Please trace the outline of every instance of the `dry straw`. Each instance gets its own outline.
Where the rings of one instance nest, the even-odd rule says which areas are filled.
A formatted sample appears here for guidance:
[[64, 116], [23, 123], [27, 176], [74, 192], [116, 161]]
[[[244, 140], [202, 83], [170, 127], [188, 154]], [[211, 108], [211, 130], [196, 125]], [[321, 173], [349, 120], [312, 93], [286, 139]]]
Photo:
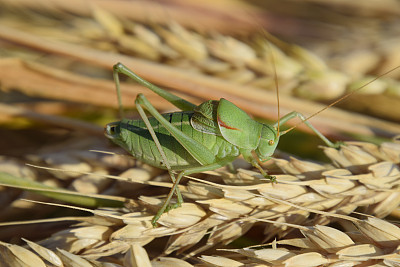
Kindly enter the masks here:
[[[69, 206], [64, 207], [92, 212], [93, 216], [60, 218], [59, 221], [78, 221], [73, 225], [37, 243], [25, 240], [25, 246], [0, 242], [0, 266], [106, 266], [169, 266], [351, 266], [359, 264], [365, 266], [399, 266], [398, 248], [400, 235], [397, 225], [380, 219], [390, 214], [396, 215], [400, 201], [399, 182], [400, 143], [396, 140], [379, 145], [351, 141], [339, 149], [323, 148], [331, 163], [323, 164], [292, 158], [271, 160], [273, 164], [266, 166], [277, 178], [278, 184], [271, 184], [245, 165], [235, 175], [223, 169], [201, 174], [179, 186], [185, 198], [183, 206], [162, 215], [157, 228], [152, 227], [150, 220], [162, 203], [165, 192], [158, 189], [172, 186], [165, 173], [125, 157], [87, 152], [94, 148], [108, 150], [103, 139], [76, 137], [56, 146], [44, 147], [34, 155], [25, 156], [23, 161], [1, 157], [0, 170], [58, 187], [67, 184], [82, 195], [126, 196], [124, 207], [92, 210]], [[347, 70], [342, 73], [331, 69], [316, 55], [302, 48], [284, 43], [270, 36], [252, 38], [244, 40], [223, 34], [189, 30], [174, 22], [164, 24], [132, 22], [123, 16], [117, 16], [93, 4], [86, 16], [70, 15], [75, 1], [62, 1], [64, 11], [50, 5], [43, 5], [43, 12], [31, 12], [39, 7], [29, 1], [12, 2], [3, 0], [2, 7], [12, 10], [1, 18], [0, 37], [23, 47], [35, 48], [53, 54], [49, 61], [60, 60], [60, 55], [71, 57], [64, 64], [71, 64], [71, 59], [109, 69], [121, 56], [118, 52], [161, 63], [167, 67], [126, 56], [127, 61], [138, 67], [137, 71], [153, 82], [176, 88], [196, 101], [218, 94], [229, 94], [250, 111], [258, 111], [260, 116], [266, 113], [265, 104], [257, 102], [265, 92], [254, 88], [274, 89], [273, 68], [269, 62], [270, 52], [274, 54], [281, 93], [319, 100], [336, 98], [352, 88], [351, 83], [368, 69], [377, 68], [381, 58], [371, 57], [371, 53], [350, 54], [346, 62]], [[23, 59], [1, 59], [0, 64], [0, 78], [5, 88], [16, 88], [28, 94], [105, 106], [109, 106], [114, 93], [111, 82], [48, 67], [49, 63], [30, 50]], [[44, 198], [25, 191], [22, 196], [15, 193], [8, 199], [9, 207], [0, 212], [2, 218], [15, 217], [17, 209], [43, 215], [55, 206], [41, 202]], [[389, 133], [398, 131], [398, 125], [357, 117], [351, 122], [349, 115], [338, 112], [332, 120], [335, 125], [356, 130], [359, 123], [365, 122], [364, 132], [382, 128]], [[2, 114], [21, 115], [54, 125], [60, 124], [56, 117], [42, 115], [23, 109], [2, 105]], [[375, 83], [368, 93], [398, 95], [398, 82], [385, 78]], [[255, 236], [262, 246], [228, 250], [226, 245], [243, 236]], [[63, 120], [62, 126], [98, 134], [98, 128]], [[309, 105], [287, 99], [283, 108], [300, 111]], [[23, 165], [27, 161], [68, 171], [31, 169]], [[130, 102], [141, 88], [130, 85], [124, 91]], [[151, 101], [159, 108], [165, 109], [164, 102], [154, 97]], [[21, 9], [30, 20], [13, 19]], [[230, 82], [203, 79], [204, 73]], [[59, 16], [46, 16], [45, 10], [57, 11]], [[13, 57], [20, 55], [11, 49], [3, 52]], [[386, 47], [387, 54], [397, 50], [393, 45]], [[56, 88], [66, 88], [61, 95], [51, 89]], [[95, 90], [99, 98], [86, 97]], [[57, 29], [52, 26], [55, 19], [59, 25]], [[35, 200], [27, 203], [19, 198]], [[32, 63], [31, 58], [44, 60]], [[52, 37], [58, 41], [47, 39], [44, 35]], [[199, 89], [192, 93], [194, 84]]]
[[[91, 6], [89, 17], [73, 16], [60, 10], [60, 15], [56, 21], [60, 27], [56, 28], [48, 25], [48, 20], [54, 19], [46, 16], [44, 10], [53, 8], [47, 1], [41, 0], [46, 3], [35, 8], [42, 8], [44, 13], [29, 12], [33, 5], [20, 0], [20, 5], [6, 1], [2, 6], [10, 8], [11, 12], [5, 13], [0, 30], [0, 38], [28, 47], [33, 47], [57, 55], [67, 55], [82, 62], [110, 68], [117, 61], [126, 58], [118, 57], [107, 62], [111, 54], [94, 53], [100, 51], [117, 52], [161, 63], [165, 66], [176, 67], [192, 73], [202, 73], [228, 81], [232, 84], [271, 90], [275, 89], [270, 53], [274, 54], [279, 81], [282, 95], [298, 96], [306, 99], [327, 101], [335, 99], [371, 79], [363, 74], [374, 68], [378, 74], [395, 67], [392, 65], [383, 67], [378, 63], [389, 59], [394, 46], [377, 47], [387, 52], [375, 51], [345, 55], [340, 58], [349, 63], [338, 67], [338, 71], [331, 68], [314, 53], [295, 45], [285, 43], [265, 34], [242, 39], [215, 33], [199, 32], [186, 29], [171, 20], [167, 25], [134, 23], [120, 15], [116, 15], [100, 7], [103, 3]], [[399, 87], [397, 80], [385, 77], [363, 91], [366, 95], [352, 100], [354, 107], [357, 102], [362, 108], [366, 101], [379, 101], [379, 105], [367, 106], [370, 111], [389, 118], [398, 118], [396, 114], [385, 108], [389, 102], [393, 104], [398, 103]], [[135, 67], [135, 71], [152, 81], [181, 90], [190, 87], [188, 83], [180, 84], [174, 79], [182, 79], [175, 73], [164, 74], [158, 69], [144, 67], [139, 61], [126, 60], [125, 63]], [[20, 63], [14, 62], [17, 66], [4, 64], [1, 79], [6, 80], [5, 87], [19, 89], [31, 94], [44, 94], [43, 88], [30, 84], [24, 84], [16, 78], [11, 78], [13, 68], [17, 68]], [[281, 101], [285, 112], [295, 109], [300, 112], [311, 114], [317, 110], [308, 110], [303, 105], [295, 105], [289, 101]], [[69, 98], [75, 101], [86, 101], [81, 95], [88, 94], [55, 95], [54, 91], [47, 89], [46, 94], [53, 98], [62, 99]], [[24, 20], [19, 20], [15, 10], [23, 9], [30, 17], [29, 24]], [[99, 100], [95, 104], [110, 105], [112, 97], [102, 96], [104, 92], [99, 93]], [[250, 93], [242, 95], [231, 86], [227, 91], [245, 100]], [[355, 75], [354, 69], [348, 70], [344, 67], [357, 65], [366, 70]], [[385, 55], [375, 60], [363, 60], [369, 55]], [[27, 58], [38, 58], [34, 52], [29, 51]], [[216, 86], [204, 81], [199, 81], [201, 86]], [[210, 97], [210, 91], [206, 95], [194, 95], [203, 99]], [[261, 97], [256, 93], [252, 102], [258, 102]], [[19, 56], [12, 50], [8, 50], [8, 56]], [[270, 94], [268, 105], [274, 103], [274, 97]], [[55, 71], [46, 69], [47, 75], [52, 76]], [[30, 31], [19, 32], [17, 28], [28, 28]], [[134, 95], [123, 97], [131, 102]], [[105, 85], [92, 84], [91, 86], [103, 88]], [[63, 8], [68, 10], [68, 5], [62, 4]], [[242, 104], [250, 112], [256, 112]], [[42, 60], [49, 66], [51, 61]], [[257, 106], [264, 114], [268, 112]], [[192, 95], [197, 92], [184, 92]], [[75, 77], [75, 83], [80, 77]]]
[[[352, 142], [338, 149], [322, 148], [333, 163], [325, 165], [297, 159], [273, 159], [274, 163], [282, 170], [276, 172], [278, 183], [272, 184], [263, 180], [259, 173], [242, 169], [235, 175], [220, 169], [209, 173], [210, 178], [204, 180], [193, 179], [181, 188], [186, 200], [183, 206], [162, 215], [157, 228], [152, 227], [150, 220], [162, 202], [162, 198], [141, 196], [139, 200], [133, 200], [123, 209], [94, 210], [95, 217], [75, 219], [82, 221], [68, 230], [61, 231], [39, 244], [55, 252], [57, 256], [35, 243], [28, 242], [29, 247], [38, 253], [39, 257], [16, 245], [3, 244], [2, 249], [7, 261], [11, 263], [22, 261], [21, 257], [33, 257], [35, 261], [45, 260], [52, 255], [54, 261], [69, 262], [94, 262], [102, 257], [118, 256], [119, 262], [129, 265], [138, 262], [144, 266], [151, 263], [143, 246], [169, 235], [165, 250], [158, 251], [162, 256], [176, 252], [193, 263], [198, 259], [202, 262], [219, 266], [262, 263], [266, 266], [283, 264], [289, 266], [318, 266], [322, 264], [366, 264], [379, 263], [383, 266], [390, 266], [398, 261], [397, 248], [400, 242], [400, 231], [395, 225], [377, 218], [386, 216], [396, 209], [400, 201], [398, 186], [400, 179], [400, 142], [384, 143], [378, 146], [370, 143]], [[257, 249], [253, 248], [214, 252], [214, 256], [206, 255], [196, 258], [209, 248], [223, 246], [260, 227], [265, 241], [277, 238], [277, 242], [264, 245], [273, 247]], [[160, 267], [176, 261], [177, 266], [191, 266], [186, 262], [172, 257], [155, 260]], [[377, 217], [347, 217], [357, 210]], [[333, 221], [339, 222], [347, 231], [324, 226]], [[303, 237], [285, 238], [289, 233], [296, 234], [299, 229]], [[141, 180], [139, 171], [130, 181]], [[215, 182], [207, 182], [211, 178]], [[346, 223], [351, 222], [353, 227]]]

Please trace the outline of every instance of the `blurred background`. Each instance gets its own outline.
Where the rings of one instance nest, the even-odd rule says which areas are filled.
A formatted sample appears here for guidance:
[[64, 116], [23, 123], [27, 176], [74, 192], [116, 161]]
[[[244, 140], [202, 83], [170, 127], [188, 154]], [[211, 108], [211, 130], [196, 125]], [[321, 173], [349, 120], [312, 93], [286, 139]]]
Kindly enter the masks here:
[[[115, 91], [111, 77], [111, 66], [120, 60], [148, 80], [172, 90], [196, 103], [209, 99], [228, 98], [248, 112], [259, 118], [276, 121], [277, 113], [273, 68], [276, 68], [281, 102], [281, 115], [294, 110], [310, 115], [347, 93], [363, 85], [375, 77], [399, 65], [399, 5], [397, 1], [371, 1], [356, 3], [341, 1], [213, 1], [90, 1], [4, 1], [0, 2], [0, 27], [1, 137], [0, 154], [18, 156], [35, 151], [48, 142], [55, 144], [79, 134], [79, 139], [102, 135], [102, 125], [117, 119]], [[397, 124], [400, 112], [396, 112], [399, 102], [398, 71], [392, 71], [338, 106], [372, 116], [363, 117], [330, 109], [311, 120], [324, 133], [337, 138], [345, 138], [342, 133], [385, 137], [389, 138], [400, 132]], [[174, 109], [169, 104], [130, 81], [122, 95], [124, 107], [132, 108], [136, 93], [142, 92], [149, 96], [153, 104], [162, 111]]]
[[[280, 116], [294, 110], [309, 116], [374, 79], [379, 78], [347, 99], [317, 115], [309, 121], [318, 129], [334, 140], [365, 140], [378, 143], [400, 134], [400, 70], [385, 73], [400, 65], [400, 3], [393, 0], [345, 1], [340, 0], [276, 1], [180, 1], [60, 0], [0, 0], [0, 170], [52, 185], [99, 193], [109, 190], [109, 183], [105, 182], [92, 189], [92, 183], [80, 183], [65, 174], [46, 174], [26, 167], [25, 162], [89, 172], [120, 171], [130, 165], [129, 159], [115, 161], [88, 150], [122, 151], [110, 144], [103, 134], [103, 125], [119, 119], [116, 94], [112, 77], [112, 64], [122, 62], [144, 78], [197, 104], [209, 99], [227, 98], [258, 119], [275, 123], [278, 117], [276, 90], [279, 85]], [[287, 125], [297, 125], [302, 132], [294, 131], [283, 137], [278, 148], [286, 153], [321, 160], [318, 145], [323, 144], [308, 129], [295, 120]], [[5, 187], [1, 189], [8, 194], [2, 201], [5, 207], [0, 215], [2, 221], [41, 217], [47, 209], [34, 209], [32, 205], [16, 201], [22, 192]], [[175, 110], [173, 106], [132, 81], [123, 78], [122, 96], [124, 107], [129, 109], [129, 117], [136, 117], [133, 104], [138, 92], [144, 93], [160, 112]], [[1, 239], [16, 238], [15, 233], [3, 233]]]

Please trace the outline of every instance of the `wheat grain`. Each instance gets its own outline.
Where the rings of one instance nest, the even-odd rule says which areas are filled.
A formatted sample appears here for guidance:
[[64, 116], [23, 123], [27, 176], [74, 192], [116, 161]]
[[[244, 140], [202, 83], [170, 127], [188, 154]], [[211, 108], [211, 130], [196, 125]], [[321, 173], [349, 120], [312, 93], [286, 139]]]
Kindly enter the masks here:
[[[1, 243], [0, 259], [12, 266], [44, 266], [49, 262], [54, 265], [77, 266], [98, 266], [105, 263], [136, 266], [194, 266], [181, 259], [160, 257], [150, 262], [148, 253], [153, 257], [156, 252], [142, 248], [153, 241], [158, 242], [165, 236], [170, 236], [166, 246], [159, 254], [185, 255], [196, 266], [266, 266], [277, 265], [300, 266], [306, 262], [307, 266], [326, 264], [332, 266], [372, 265], [389, 266], [399, 265], [398, 247], [400, 238], [398, 226], [374, 217], [362, 220], [344, 216], [351, 214], [357, 209], [364, 213], [381, 218], [396, 210], [400, 203], [399, 184], [400, 143], [395, 141], [376, 145], [370, 143], [352, 142], [338, 150], [322, 148], [332, 163], [323, 164], [297, 159], [273, 159], [274, 166], [270, 166], [276, 173], [278, 184], [265, 183], [257, 171], [239, 169], [237, 175], [220, 170], [203, 174], [204, 181], [194, 179], [180, 187], [187, 201], [182, 208], [171, 210], [160, 218], [161, 227], [153, 228], [150, 221], [164, 198], [152, 190], [152, 196], [129, 199], [124, 208], [94, 210], [94, 216], [76, 219], [80, 222], [38, 243], [25, 241], [37, 255], [20, 246]], [[231, 36], [192, 31], [173, 23], [162, 26], [151, 23], [143, 24], [116, 17], [102, 9], [94, 9], [91, 17], [59, 16], [60, 26], [67, 18], [69, 29], [48, 27], [43, 21], [55, 21], [44, 12], [32, 15], [28, 26], [24, 21], [12, 22], [8, 15], [1, 18], [1, 23], [25, 28], [37, 35], [51, 35], [61, 40], [108, 51], [117, 51], [219, 77], [230, 79], [236, 84], [248, 84], [259, 87], [275, 88], [270, 58], [271, 50], [275, 58], [281, 92], [319, 99], [330, 99], [343, 94], [350, 81], [365, 78], [363, 73], [377, 66], [383, 57], [394, 61], [397, 45], [387, 46], [384, 56], [368, 53], [347, 53], [348, 60], [343, 60], [343, 72], [335, 72], [315, 54], [302, 48], [274, 41], [244, 40]], [[140, 193], [155, 189], [153, 181], [165, 179], [160, 171], [143, 165], [121, 174], [118, 181], [92, 179], [109, 173], [110, 169], [121, 171], [132, 165], [132, 161], [120, 156], [95, 156], [86, 152], [94, 143], [79, 144], [71, 148], [71, 144], [77, 141], [71, 139], [69, 143], [62, 143], [58, 148], [52, 147], [40, 155], [29, 157], [34, 161], [42, 161], [54, 167], [76, 170], [76, 174], [56, 171], [45, 174], [65, 182], [75, 179], [72, 184], [77, 191], [89, 193], [125, 194], [127, 190]], [[259, 238], [268, 241], [276, 237], [280, 240], [267, 244], [273, 248], [256, 249], [252, 248], [207, 252], [211, 248], [227, 244], [260, 227]], [[41, 177], [16, 161], [2, 158], [1, 170], [37, 180]], [[371, 92], [398, 95], [398, 81], [383, 79], [374, 84]], [[12, 196], [5, 200], [25, 211], [35, 208], [32, 203], [22, 205]], [[325, 226], [335, 220], [345, 228], [351, 222], [358, 227], [347, 231]], [[298, 228], [303, 237], [288, 238], [289, 233], [295, 235]], [[322, 84], [330, 89], [321, 93], [316, 91]], [[81, 172], [93, 172], [92, 178], [85, 177]], [[27, 27], [40, 21], [41, 27]], [[30, 52], [30, 58], [38, 58], [38, 54]], [[317, 77], [314, 81], [307, 83], [307, 79]], [[8, 215], [7, 211], [2, 211], [2, 217]], [[3, 83], [12, 88], [14, 83]], [[8, 70], [12, 64], [2, 67]], [[67, 147], [73, 153], [66, 153]], [[45, 210], [42, 206], [36, 210]], [[7, 77], [14, 77], [5, 72]]]

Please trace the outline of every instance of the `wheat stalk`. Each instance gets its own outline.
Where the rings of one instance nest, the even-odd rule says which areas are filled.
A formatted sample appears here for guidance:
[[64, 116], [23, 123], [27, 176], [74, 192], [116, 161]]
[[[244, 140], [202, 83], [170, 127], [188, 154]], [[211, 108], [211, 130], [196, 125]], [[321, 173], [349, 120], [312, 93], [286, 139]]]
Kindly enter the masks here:
[[[64, 186], [74, 179], [70, 186], [82, 194], [104, 193], [111, 195], [130, 193], [124, 208], [89, 210], [95, 216], [66, 218], [59, 220], [74, 220], [78, 223], [39, 242], [26, 241], [27, 247], [0, 242], [0, 262], [10, 266], [25, 266], [68, 265], [97, 266], [106, 263], [128, 266], [194, 266], [237, 266], [248, 265], [267, 266], [276, 265], [299, 266], [305, 262], [306, 266], [355, 264], [392, 266], [398, 264], [399, 231], [397, 226], [381, 219], [391, 213], [396, 216], [400, 200], [398, 191], [400, 146], [396, 140], [378, 145], [356, 142], [348, 143], [339, 150], [323, 148], [332, 163], [322, 164], [293, 158], [272, 160], [273, 164], [266, 166], [277, 176], [278, 184], [264, 182], [259, 174], [245, 166], [234, 175], [223, 169], [205, 173], [180, 186], [186, 201], [181, 208], [169, 211], [159, 219], [160, 227], [154, 229], [149, 222], [163, 200], [158, 186], [171, 187], [164, 172], [136, 162], [136, 166], [113, 178], [119, 180], [103, 179], [113, 171], [121, 172], [134, 164], [126, 157], [88, 153], [94, 147], [106, 149], [101, 138], [72, 138], [56, 147], [44, 147], [34, 155], [26, 156], [23, 161], [1, 157], [0, 170], [53, 185]], [[49, 65], [61, 55], [74, 55], [75, 51], [61, 50], [66, 47], [89, 51], [98, 57], [105, 56], [100, 51], [120, 52], [195, 73], [203, 73], [230, 81], [228, 89], [238, 85], [271, 89], [275, 87], [270, 54], [274, 54], [281, 93], [308, 98], [328, 100], [340, 96], [366, 79], [364, 73], [373, 68], [384, 68], [378, 63], [398, 51], [395, 44], [385, 47], [383, 53], [351, 53], [342, 58], [341, 72], [333, 70], [320, 58], [310, 51], [261, 34], [247, 39], [203, 31], [189, 30], [173, 22], [162, 25], [152, 23], [134, 22], [124, 17], [116, 16], [102, 8], [92, 6], [86, 16], [72, 16], [59, 10], [58, 22], [61, 28], [48, 27], [56, 20], [44, 7], [41, 13], [31, 12], [38, 7], [27, 2], [21, 3], [2, 1], [2, 7], [25, 12], [31, 20], [13, 20], [18, 13], [9, 13], [1, 17], [1, 38], [23, 46], [36, 47], [54, 53], [48, 63], [45, 58], [42, 63]], [[0, 63], [2, 85], [8, 88], [16, 87], [28, 94], [46, 94], [46, 90], [38, 92], [39, 87], [53, 88], [61, 84], [69, 88], [78, 84], [83, 88], [112, 87], [111, 82], [105, 86], [102, 81], [86, 78], [68, 72], [50, 70], [38, 62], [32, 63], [27, 60], [2, 59]], [[10, 207], [1, 211], [1, 218], [12, 218], [25, 212], [44, 213], [55, 207], [19, 200], [25, 198], [43, 202], [43, 198], [27, 192], [21, 195], [17, 192], [6, 200]], [[259, 235], [260, 243], [269, 242], [275, 237], [279, 240], [264, 245], [272, 247], [259, 249], [251, 248], [227, 250], [225, 245], [251, 232]], [[399, 82], [386, 78], [375, 82], [368, 92], [376, 94], [398, 95]], [[75, 172], [33, 170], [24, 165], [27, 158], [34, 163]], [[36, 117], [25, 110], [2, 106], [3, 113]], [[144, 247], [151, 242], [167, 244], [165, 248]], [[37, 51], [26, 51], [27, 58], [39, 59]], [[374, 217], [356, 219], [355, 210]], [[327, 226], [331, 222], [339, 223], [343, 230]], [[11, 49], [3, 52], [10, 56], [20, 56]], [[29, 28], [29, 33], [21, 34], [18, 27]], [[59, 41], [53, 43], [43, 35], [56, 37]], [[23, 83], [21, 76], [29, 77], [28, 83]], [[223, 248], [224, 250], [209, 252], [211, 248]], [[104, 88], [104, 99], [111, 98]], [[104, 62], [96, 61], [97, 66], [104, 67]], [[41, 78], [37, 85], [29, 81]], [[73, 94], [74, 100], [78, 101], [79, 94]], [[23, 211], [17, 214], [14, 208], [18, 208]], [[55, 118], [41, 118], [46, 122]], [[343, 123], [348, 117], [341, 117]]]
[[[282, 94], [287, 94], [309, 99], [326, 101], [336, 99], [372, 79], [372, 77], [363, 75], [369, 70], [379, 68], [378, 74], [391, 68], [382, 66], [378, 62], [389, 59], [391, 51], [396, 50], [396, 45], [381, 47], [383, 56], [374, 60], [367, 59], [372, 55], [380, 55], [379, 51], [372, 53], [354, 53], [341, 57], [343, 64], [338, 67], [341, 71], [337, 71], [331, 68], [319, 57], [310, 51], [295, 45], [285, 43], [268, 35], [259, 34], [244, 40], [219, 34], [200, 33], [195, 31], [186, 29], [176, 23], [172, 22], [164, 26], [152, 23], [135, 23], [117, 16], [96, 5], [91, 6], [91, 16], [74, 17], [74, 22], [70, 23], [71, 17], [66, 15], [59, 17], [60, 28], [49, 27], [45, 22], [49, 19], [44, 8], [44, 14], [29, 13], [34, 7], [27, 3], [21, 2], [21, 6], [4, 1], [3, 6], [13, 11], [17, 7], [31, 15], [30, 24], [26, 24], [25, 20], [13, 20], [11, 15], [3, 17], [4, 25], [10, 25], [14, 27], [28, 27], [35, 21], [35, 27], [31, 27], [30, 32], [39, 36], [43, 35], [52, 36], [67, 43], [75, 43], [85, 47], [92, 47], [100, 50], [111, 51], [119, 51], [125, 54], [147, 59], [198, 73], [204, 73], [240, 84], [275, 90], [273, 67], [270, 61], [270, 53], [274, 54], [279, 81]], [[399, 95], [399, 86], [397, 81], [386, 77], [361, 92], [374, 95], [366, 98], [369, 100], [377, 95], [386, 95], [391, 98]], [[66, 31], [72, 34], [65, 34], [63, 29], [67, 25]], [[69, 24], [61, 24], [67, 20]]]

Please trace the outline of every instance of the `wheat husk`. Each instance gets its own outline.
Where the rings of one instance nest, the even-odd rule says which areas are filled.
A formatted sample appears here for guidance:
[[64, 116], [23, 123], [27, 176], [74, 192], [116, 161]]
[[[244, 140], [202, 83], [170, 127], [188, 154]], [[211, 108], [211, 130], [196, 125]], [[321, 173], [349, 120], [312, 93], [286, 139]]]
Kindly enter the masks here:
[[20, 267], [29, 266], [38, 266], [43, 267], [47, 266], [44, 263], [37, 255], [30, 251], [20, 246], [1, 242], [0, 246], [2, 259], [4, 266], [22, 266]]
[[200, 259], [204, 262], [205, 262], [212, 265], [213, 266], [236, 266], [234, 267], [243, 265], [242, 263], [228, 258], [217, 256], [202, 256]]
[[[185, 196], [184, 206], [161, 215], [157, 229], [149, 222], [162, 203], [165, 192], [157, 189], [172, 186], [164, 172], [122, 156], [87, 153], [92, 148], [110, 150], [98, 137], [101, 133], [98, 127], [91, 128], [73, 121], [61, 121], [54, 117], [40, 116], [28, 109], [2, 106], [2, 119], [10, 120], [16, 115], [96, 135], [90, 139], [78, 137], [51, 147], [46, 147], [21, 160], [2, 157], [0, 170], [59, 186], [70, 184], [73, 189], [83, 194], [129, 195], [123, 208], [88, 209], [92, 216], [65, 218], [76, 223], [40, 241], [25, 241], [28, 246], [2, 243], [0, 259], [12, 266], [45, 266], [49, 263], [58, 266], [124, 266], [269, 266], [278, 265], [297, 266], [306, 265], [352, 266], [358, 264], [366, 266], [394, 266], [399, 264], [398, 248], [399, 240], [398, 225], [381, 219], [391, 214], [396, 215], [400, 201], [398, 190], [400, 146], [396, 140], [379, 145], [359, 142], [346, 143], [341, 149], [322, 148], [332, 162], [325, 164], [295, 158], [275, 159], [266, 168], [276, 175], [278, 184], [271, 184], [245, 163], [236, 175], [222, 169], [201, 174], [201, 180], [191, 177], [179, 187]], [[30, 1], [2, 1], [2, 6], [29, 13], [29, 24], [42, 24], [24, 32], [27, 23], [7, 16], [1, 18], [1, 38], [23, 47], [29, 47], [52, 53], [49, 60], [40, 57], [37, 51], [25, 52], [25, 59], [1, 59], [1, 82], [6, 89], [15, 88], [30, 95], [87, 103], [107, 107], [116, 105], [113, 84], [109, 80], [92, 78], [63, 69], [71, 63], [67, 60], [56, 69], [53, 63], [66, 55], [83, 64], [95, 64], [98, 72], [108, 72], [120, 52], [150, 80], [166, 86], [188, 87], [183, 94], [199, 93], [188, 98], [193, 102], [214, 98], [232, 93], [247, 110], [259, 116], [271, 111], [259, 99], [274, 99], [274, 93], [264, 94], [261, 88], [276, 88], [270, 54], [274, 55], [280, 93], [318, 100], [327, 100], [338, 97], [352, 89], [351, 83], [365, 81], [366, 73], [376, 68], [375, 76], [396, 63], [396, 38], [389, 46], [375, 48], [374, 52], [357, 53], [350, 51], [331, 60], [328, 64], [313, 52], [269, 37], [269, 42], [212, 32], [189, 29], [170, 20], [162, 25], [153, 22], [131, 21], [110, 11], [120, 8], [120, 3], [106, 9], [104, 1], [91, 7], [78, 5], [74, 2], [57, 2], [62, 8], [51, 5], [49, 1], [42, 0], [42, 12], [30, 14], [39, 7]], [[54, 206], [23, 201], [19, 198], [43, 200], [30, 193], [15, 193], [5, 196], [8, 208], [1, 211], [2, 218], [15, 218], [28, 211], [38, 214], [51, 212]], [[396, 104], [398, 81], [384, 78], [369, 89], [369, 100], [388, 94]], [[266, 249], [247, 248], [227, 250], [225, 246], [255, 230]], [[190, 73], [202, 75], [206, 73], [218, 79], [230, 80], [222, 89], [202, 80], [193, 87], [175, 81], [197, 80]], [[398, 125], [365, 119], [367, 127], [359, 132], [387, 131], [387, 136], [396, 131]], [[132, 103], [141, 88], [131, 84], [123, 86], [123, 100]], [[339, 120], [333, 120], [332, 124], [357, 131], [358, 117], [351, 121], [343, 114]], [[58, 11], [58, 23], [68, 20], [69, 30], [49, 27], [54, 19], [47, 16], [45, 10]], [[24, 166], [27, 161], [66, 170], [37, 170]], [[283, 97], [289, 111], [309, 105], [301, 101], [297, 106]], [[159, 110], [169, 109], [158, 97], [149, 98]], [[152, 243], [166, 244], [164, 248], [151, 248]], [[60, 96], [54, 90], [55, 86], [65, 88]], [[246, 99], [251, 92], [259, 92], [254, 99]], [[87, 97], [95, 89], [99, 98]], [[201, 95], [202, 85], [212, 88]], [[78, 16], [67, 13], [80, 8]], [[131, 61], [133, 55], [146, 61]], [[21, 56], [11, 49], [9, 56]], [[327, 90], [322, 92], [315, 89], [326, 86]], [[162, 64], [169, 68], [157, 68]], [[187, 72], [179, 76], [183, 68]], [[2, 186], [2, 192], [10, 192]], [[396, 8], [388, 9], [395, 14]], [[117, 177], [106, 176], [117, 173]], [[355, 210], [369, 216], [357, 214]], [[115, 56], [107, 57], [110, 52]]]
[[152, 266], [149, 258], [145, 249], [144, 248], [137, 244], [133, 244], [126, 254], [124, 260], [124, 266], [135, 267], [143, 266], [146, 267], [150, 267]]
[[56, 253], [51, 250], [37, 244], [37, 243], [24, 239], [23, 239], [31, 249], [35, 252], [44, 260], [56, 266], [62, 266], [62, 260], [58, 257]]
[[[278, 247], [257, 250], [253, 248], [233, 251], [243, 256], [230, 258], [223, 256], [200, 256], [201, 261], [223, 266], [228, 262], [234, 264], [249, 263], [254, 260], [276, 265], [300, 266], [307, 259], [308, 265], [365, 263], [374, 262], [395, 261], [395, 252], [400, 242], [400, 233], [397, 226], [389, 222], [373, 217], [362, 219], [344, 216], [351, 213], [357, 208], [364, 207], [364, 212], [376, 216], [384, 217], [397, 207], [400, 200], [397, 188], [400, 175], [398, 168], [400, 156], [396, 151], [398, 143], [385, 143], [379, 146], [360, 142], [350, 142], [334, 153], [331, 148], [323, 148], [332, 161], [332, 165], [321, 164], [295, 159], [280, 159], [274, 160], [285, 174], [276, 174], [278, 183], [274, 184], [260, 180], [259, 173], [248, 170], [239, 170], [238, 175], [221, 170], [212, 172], [214, 176], [224, 176], [222, 185], [204, 181], [205, 185], [199, 192], [200, 181], [191, 181], [181, 189], [187, 200], [182, 208], [174, 209], [160, 216], [160, 227], [153, 228], [150, 221], [160, 202], [157, 198], [143, 197], [131, 207], [135, 209], [135, 213], [125, 213], [129, 210], [115, 210], [111, 213], [122, 219], [117, 224], [109, 222], [113, 227], [104, 225], [103, 219], [107, 219], [109, 213], [100, 210], [91, 220], [75, 226], [69, 231], [63, 231], [46, 240], [45, 245], [51, 247], [55, 244], [60, 249], [80, 254], [91, 261], [118, 253], [125, 255], [125, 261], [135, 265], [135, 256], [145, 252], [141, 246], [165, 236], [171, 236], [163, 253], [170, 254], [176, 251], [186, 255], [201, 255], [206, 249], [227, 244], [244, 235], [256, 225], [264, 224], [264, 240], [279, 236]], [[325, 225], [332, 222], [346, 220], [353, 223], [359, 229], [348, 233]], [[77, 262], [81, 260], [63, 252], [58, 252], [63, 262]], [[304, 238], [286, 239], [286, 235], [293, 232], [295, 228], [299, 228]], [[229, 184], [238, 182], [232, 179], [241, 176], [248, 183], [240, 186]], [[207, 243], [201, 246], [197, 243], [204, 238], [208, 232]], [[139, 245], [136, 252], [132, 249], [131, 244]], [[391, 205], [383, 205], [388, 201], [398, 203]], [[56, 240], [69, 239], [63, 244]], [[49, 253], [42, 254], [43, 260]], [[394, 158], [398, 163], [389, 160]]]

